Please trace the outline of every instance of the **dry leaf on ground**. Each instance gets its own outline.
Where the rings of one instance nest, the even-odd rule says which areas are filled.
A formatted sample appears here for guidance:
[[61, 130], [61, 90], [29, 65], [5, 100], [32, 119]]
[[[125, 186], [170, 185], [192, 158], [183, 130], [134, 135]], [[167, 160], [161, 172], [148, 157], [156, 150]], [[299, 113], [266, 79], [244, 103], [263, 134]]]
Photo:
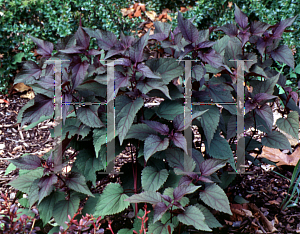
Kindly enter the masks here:
[[276, 164], [277, 166], [284, 165], [296, 166], [297, 163], [300, 158], [300, 147], [297, 147], [295, 151], [290, 155], [288, 155], [282, 152], [278, 149], [271, 148], [263, 145], [262, 152], [258, 157], [262, 158], [266, 158], [271, 161], [276, 162]]

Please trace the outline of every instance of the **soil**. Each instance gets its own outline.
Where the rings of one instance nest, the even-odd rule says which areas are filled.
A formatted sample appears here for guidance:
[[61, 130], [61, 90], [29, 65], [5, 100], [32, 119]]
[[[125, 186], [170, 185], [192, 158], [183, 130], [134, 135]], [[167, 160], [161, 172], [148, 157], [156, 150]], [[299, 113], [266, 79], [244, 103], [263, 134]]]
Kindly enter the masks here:
[[[245, 174], [237, 175], [236, 179], [225, 191], [229, 198], [233, 215], [225, 215], [219, 212], [214, 213], [215, 216], [224, 227], [217, 229], [212, 233], [271, 233], [271, 228], [273, 233], [300, 233], [300, 209], [299, 205], [280, 212], [280, 206], [287, 193], [289, 184], [288, 180], [274, 173], [267, 164], [262, 163], [263, 167], [254, 166], [250, 165], [246, 172], [253, 174]], [[18, 168], [7, 175], [4, 175], [9, 162], [4, 159], [9, 159], [18, 157], [25, 153], [35, 154], [41, 156], [50, 150], [54, 146], [54, 141], [50, 135], [49, 128], [53, 126], [53, 120], [47, 120], [39, 124], [35, 127], [27, 131], [21, 128], [21, 124], [17, 123], [17, 116], [20, 110], [30, 99], [21, 98], [19, 94], [14, 94], [9, 97], [0, 95], [0, 100], [5, 98], [9, 103], [0, 103], [0, 185], [1, 183], [0, 192], [8, 194], [13, 202], [17, 191], [7, 184], [12, 179], [18, 176]], [[112, 226], [115, 231], [126, 227], [130, 228], [132, 221], [130, 217], [132, 210], [128, 209], [120, 214], [107, 217], [113, 221]], [[101, 193], [108, 182], [119, 182], [118, 176], [109, 175], [103, 178], [92, 191]], [[122, 164], [130, 162], [131, 158], [128, 149], [116, 158], [116, 169], [119, 169]], [[288, 178], [291, 178], [293, 168], [275, 168], [274, 170]], [[235, 196], [240, 196], [248, 201], [248, 203], [238, 204]], [[76, 151], [70, 148], [67, 154], [72, 154]], [[160, 103], [156, 100], [152, 99], [147, 102], [154, 103]], [[193, 232], [196, 230], [188, 229], [193, 233], [206, 233], [204, 232]], [[103, 224], [104, 229], [108, 224]]]

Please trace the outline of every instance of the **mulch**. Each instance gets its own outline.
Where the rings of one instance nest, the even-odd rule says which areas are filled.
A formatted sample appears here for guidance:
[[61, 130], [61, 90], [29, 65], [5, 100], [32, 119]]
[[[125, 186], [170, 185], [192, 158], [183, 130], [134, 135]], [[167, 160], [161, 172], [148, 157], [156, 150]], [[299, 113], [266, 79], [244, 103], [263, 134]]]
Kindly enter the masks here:
[[[237, 176], [236, 181], [231, 184], [225, 191], [229, 198], [231, 204], [232, 216], [224, 215], [224, 213], [217, 212], [213, 213], [224, 227], [214, 231], [213, 233], [271, 233], [269, 228], [277, 228], [272, 233], [300, 233], [300, 206], [289, 208], [281, 212], [279, 208], [288, 191], [289, 181], [267, 169], [268, 167], [264, 163], [264, 167], [250, 166], [247, 172], [252, 172], [252, 174], [244, 174]], [[21, 98], [19, 94], [14, 94], [10, 97], [0, 95], [0, 99], [5, 99], [10, 103], [0, 103], [0, 186], [0, 192], [10, 194], [11, 201], [15, 198], [16, 190], [6, 184], [18, 175], [18, 168], [7, 175], [3, 175], [9, 163], [4, 159], [14, 158], [18, 157], [25, 153], [35, 154], [41, 156], [50, 150], [54, 145], [54, 141], [50, 135], [49, 128], [53, 126], [53, 120], [46, 120], [30, 130], [23, 130], [17, 120], [17, 116], [21, 108], [27, 103], [29, 99]], [[107, 183], [119, 181], [118, 177], [111, 175], [100, 180], [92, 191], [101, 193]], [[130, 221], [124, 221], [125, 213], [131, 213], [129, 209], [117, 216], [112, 225], [117, 231], [119, 227], [123, 228], [130, 224]], [[127, 148], [116, 160], [116, 168], [131, 160], [130, 154]], [[274, 170], [289, 178], [291, 178], [293, 168], [275, 168]], [[234, 199], [238, 195], [250, 202], [249, 203], [237, 204]], [[158, 106], [160, 102], [152, 98], [148, 102]], [[76, 150], [70, 149], [66, 154], [72, 154]], [[198, 233], [206, 233], [204, 232], [195, 232]]]

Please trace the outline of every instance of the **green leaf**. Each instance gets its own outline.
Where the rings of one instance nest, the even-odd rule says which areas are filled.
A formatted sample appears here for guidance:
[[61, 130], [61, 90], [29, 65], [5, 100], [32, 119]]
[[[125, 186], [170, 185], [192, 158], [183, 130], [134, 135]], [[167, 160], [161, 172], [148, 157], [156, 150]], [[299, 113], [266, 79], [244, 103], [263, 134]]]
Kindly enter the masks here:
[[205, 220], [205, 218], [202, 212], [195, 206], [189, 206], [185, 208], [185, 211], [177, 216], [178, 220], [184, 224], [194, 226], [196, 229], [206, 231], [212, 231], [207, 225], [204, 220]]
[[217, 41], [212, 47], [216, 52], [224, 56], [225, 50], [225, 49], [227, 46], [230, 39], [231, 38], [227, 35], [225, 35], [225, 36], [218, 40]]
[[22, 58], [26, 55], [23, 53], [18, 53], [13, 57], [14, 61], [11, 63], [15, 65], [17, 63], [21, 63], [22, 62]]
[[38, 206], [39, 214], [41, 219], [42, 219], [44, 227], [47, 224], [53, 215], [53, 211], [55, 203], [56, 203], [59, 201], [64, 200], [64, 193], [55, 191], [57, 192], [52, 192], [52, 194], [51, 194], [44, 199], [42, 201]]
[[225, 193], [219, 186], [215, 184], [210, 184], [212, 185], [207, 186], [203, 192], [200, 192], [200, 199], [206, 204], [212, 208], [218, 211], [221, 211], [228, 214], [232, 215], [229, 204], [229, 201]]
[[133, 124], [130, 128], [125, 138], [123, 139], [135, 139], [144, 141], [150, 134], [154, 135], [158, 133], [147, 125], [143, 123], [138, 123], [140, 124]]
[[196, 118], [200, 121], [202, 129], [203, 129], [209, 147], [210, 147], [211, 141], [213, 138], [219, 124], [220, 118], [220, 112], [218, 107], [216, 106], [195, 106], [195, 109], [201, 111], [209, 110], [202, 115], [201, 114], [201, 118]]
[[106, 187], [103, 192], [100, 196], [100, 201], [96, 204], [95, 215], [103, 216], [108, 215], [112, 215], [120, 212], [127, 208], [130, 204], [130, 202], [124, 200], [129, 197], [125, 194], [121, 194], [123, 193], [123, 189], [121, 185], [116, 183], [111, 183], [106, 186]]
[[159, 117], [164, 118], [168, 120], [174, 120], [175, 117], [180, 114], [184, 113], [184, 105], [183, 107], [180, 103], [169, 100], [164, 100], [159, 106], [156, 112], [156, 113]]
[[96, 158], [91, 150], [92, 149], [82, 149], [84, 150], [80, 150], [80, 151], [76, 157], [76, 160], [74, 164], [85, 177], [86, 181], [91, 181], [95, 186], [96, 182], [96, 172], [105, 169], [106, 163], [106, 161], [101, 157]]
[[146, 64], [153, 72], [161, 77], [164, 84], [169, 84], [173, 79], [178, 77], [183, 74], [184, 70], [184, 68], [181, 63], [180, 66], [177, 60], [176, 62], [176, 58], [160, 58], [158, 59], [151, 59], [146, 62]]
[[[189, 156], [189, 160], [186, 161], [188, 165], [184, 165], [184, 154], [180, 149], [176, 148], [168, 148], [165, 152], [167, 161], [169, 165], [173, 168], [174, 168], [174, 172], [177, 174], [179, 174], [183, 172], [193, 172], [196, 166], [196, 164], [192, 158], [190, 157]], [[188, 155], [185, 156], [188, 157]], [[184, 167], [186, 166], [186, 168]]]
[[280, 149], [288, 149], [291, 151], [292, 151], [290, 143], [285, 135], [277, 131], [272, 131], [272, 132], [267, 134], [267, 136], [266, 136], [261, 139], [261, 143], [265, 146], [267, 146], [271, 148]]
[[124, 228], [122, 229], [121, 229], [116, 233], [119, 234], [132, 234], [134, 229], [132, 228], [133, 229]]
[[266, 79], [263, 81], [256, 81], [250, 82], [250, 83], [253, 88], [253, 93], [251, 94], [255, 95], [259, 93], [262, 93], [273, 94], [275, 85], [276, 85], [280, 76], [280, 73], [278, 73], [278, 74], [268, 79]]
[[27, 198], [22, 198], [17, 201], [21, 204], [20, 205], [26, 208], [29, 208], [29, 202]]
[[237, 195], [234, 197], [234, 201], [239, 204], [249, 203], [249, 201], [248, 201], [242, 197]]
[[[26, 127], [25, 126], [24, 130], [28, 131], [28, 130], [33, 128], [39, 124], [40, 123], [44, 121], [52, 118], [52, 116], [48, 116], [42, 115], [44, 116], [41, 116], [39, 120], [36, 122], [32, 123]], [[53, 90], [52, 91], [53, 93]]]
[[207, 150], [207, 153], [214, 158], [221, 159], [228, 159], [228, 161], [234, 170], [235, 170], [235, 164], [232, 151], [229, 144], [226, 139], [222, 138], [219, 134], [219, 132], [216, 132], [212, 141], [211, 140], [210, 149], [207, 145], [207, 143], [205, 140], [205, 146]]
[[28, 198], [30, 207], [32, 207], [35, 202], [39, 200], [39, 189], [40, 189], [38, 185], [40, 179], [38, 178], [39, 179], [35, 179], [31, 185], [29, 189]]
[[80, 200], [79, 197], [73, 196], [69, 199], [71, 200], [62, 200], [56, 203], [53, 210], [53, 216], [56, 222], [57, 223], [65, 229], [67, 228], [67, 224], [65, 224], [65, 221], [68, 222], [70, 221], [68, 217], [69, 214], [71, 217], [72, 218], [77, 211], [79, 207]]
[[205, 218], [205, 222], [209, 227], [210, 228], [214, 228], [223, 227], [210, 211], [204, 206], [199, 204], [195, 204], [196, 207], [199, 208], [199, 209], [203, 214]]
[[154, 224], [150, 224], [148, 228], [148, 233], [155, 234], [169, 234], [168, 227], [168, 225], [171, 229], [171, 233], [173, 233], [174, 229], [174, 225], [171, 223], [169, 223], [163, 224], [159, 221], [155, 222]]
[[152, 156], [155, 152], [166, 150], [169, 145], [169, 138], [167, 138], [167, 137], [162, 140], [159, 136], [155, 135], [151, 135], [147, 137], [144, 144], [144, 157], [146, 161], [147, 162], [151, 155]]
[[95, 149], [96, 155], [96, 156], [98, 159], [99, 151], [100, 150], [102, 145], [105, 144], [106, 144], [106, 132], [107, 134], [106, 128], [97, 129], [97, 128], [93, 130], [93, 144]]
[[100, 128], [105, 126], [100, 119], [98, 115], [98, 110], [99, 106], [95, 105], [88, 105], [86, 106], [82, 106], [78, 108], [76, 114], [77, 114], [77, 118], [84, 124], [92, 128]]
[[89, 197], [89, 198], [86, 202], [84, 207], [82, 211], [82, 215], [91, 214], [95, 217], [94, 215], [96, 207], [95, 208], [95, 204], [97, 204], [100, 200], [100, 194], [94, 194], [95, 197]]
[[152, 191], [146, 191], [139, 194], [135, 194], [125, 200], [131, 203], [149, 203], [153, 205], [154, 204], [158, 204], [156, 203], [162, 202], [162, 197], [161, 199], [160, 193]]
[[12, 171], [13, 171], [17, 169], [15, 165], [12, 163], [10, 163], [6, 169], [5, 174], [3, 175], [7, 175]]
[[286, 119], [285, 118], [281, 118], [277, 120], [276, 124], [280, 130], [284, 131], [285, 132], [298, 140], [299, 119], [299, 114], [296, 112], [294, 111], [289, 113]]
[[[76, 118], [67, 118], [64, 125], [63, 124], [62, 133], [62, 139], [66, 138], [67, 131], [68, 133], [69, 131], [68, 138], [69, 139], [71, 139], [72, 136], [76, 135], [76, 134], [81, 136], [83, 140], [89, 133], [91, 129], [87, 126], [84, 124], [82, 124], [80, 120]], [[54, 131], [53, 132], [54, 134]]]
[[223, 189], [227, 188], [230, 183], [233, 182], [236, 176], [236, 174], [229, 174], [228, 171], [224, 171], [226, 172], [223, 172], [220, 178], [221, 182], [220, 184], [219, 184], [222, 189]]
[[115, 107], [117, 116], [116, 118], [116, 122], [117, 128], [116, 130], [119, 136], [120, 144], [121, 146], [125, 138], [131, 126], [138, 111], [143, 107], [144, 103], [143, 98], [139, 97], [135, 100], [133, 100], [126, 96], [120, 96], [116, 97], [116, 103]]
[[17, 118], [17, 123], [21, 123], [22, 121], [24, 111], [30, 107], [34, 105], [34, 99], [32, 99], [28, 101], [19, 111]]
[[9, 182], [9, 185], [13, 186], [16, 189], [28, 194], [30, 189], [30, 187], [34, 180], [42, 177], [44, 168], [37, 168], [37, 169], [30, 171], [27, 173], [21, 176], [19, 174], [19, 177], [14, 180]]
[[162, 92], [170, 99], [171, 99], [168, 88], [163, 82], [161, 79], [157, 80], [156, 80], [145, 78], [144, 80], [138, 81], [136, 88], [140, 90], [142, 93], [146, 94], [150, 91], [154, 89], [160, 90]]
[[71, 189], [80, 193], [86, 194], [90, 196], [94, 196], [90, 191], [86, 184], [85, 177], [82, 175], [78, 173], [73, 173], [67, 177], [65, 181], [66, 185]]
[[168, 177], [168, 171], [165, 169], [163, 169], [159, 171], [156, 169], [150, 166], [148, 166], [144, 168], [142, 172], [142, 186], [145, 191], [149, 190], [153, 191], [157, 191], [166, 181]]

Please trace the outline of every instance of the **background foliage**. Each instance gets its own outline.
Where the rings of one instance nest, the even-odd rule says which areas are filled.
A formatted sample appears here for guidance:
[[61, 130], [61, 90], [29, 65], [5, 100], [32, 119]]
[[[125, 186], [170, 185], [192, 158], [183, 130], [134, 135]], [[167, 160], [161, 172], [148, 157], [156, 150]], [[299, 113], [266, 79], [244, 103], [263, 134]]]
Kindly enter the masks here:
[[[12, 1], [0, 0], [0, 63], [0, 92], [7, 93], [8, 82], [15, 76], [16, 70], [21, 67], [16, 63], [25, 60], [35, 60], [33, 49], [34, 45], [27, 34], [55, 43], [58, 39], [74, 33], [77, 29], [80, 13], [82, 18], [83, 27], [96, 28], [114, 32], [117, 36], [122, 31], [126, 34], [130, 34], [130, 30], [135, 30], [142, 23], [142, 18], [134, 18], [122, 17], [121, 8], [126, 8], [135, 1], [115, 0], [91, 0], [85, 1], [73, 0], [69, 1], [65, 0], [55, 0], [51, 1], [41, 0], [27, 0], [23, 1], [19, 0]], [[264, 1], [257, 0], [245, 1], [233, 0], [231, 1], [221, 0], [200, 1], [182, 0], [163, 1], [154, 0], [150, 1], [140, 1], [146, 4], [146, 11], [154, 11], [158, 13], [167, 8], [175, 12], [182, 6], [194, 6], [187, 12], [183, 14], [187, 18], [195, 17], [195, 22], [200, 30], [211, 26], [221, 26], [234, 20], [234, 2], [248, 15], [250, 19], [256, 19], [268, 23], [272, 25], [281, 20], [294, 16], [300, 12], [300, 4], [295, 0]], [[300, 62], [300, 45], [297, 38], [300, 38], [300, 33], [296, 26], [300, 24], [300, 18], [298, 17], [295, 24], [289, 29], [297, 31], [285, 33], [283, 43], [296, 49], [295, 60], [298, 65]], [[283, 70], [287, 74], [291, 71], [287, 68]], [[175, 19], [172, 23], [174, 28], [177, 22]], [[174, 13], [170, 15], [175, 18], [178, 13]], [[296, 81], [294, 76], [292, 83]]]

